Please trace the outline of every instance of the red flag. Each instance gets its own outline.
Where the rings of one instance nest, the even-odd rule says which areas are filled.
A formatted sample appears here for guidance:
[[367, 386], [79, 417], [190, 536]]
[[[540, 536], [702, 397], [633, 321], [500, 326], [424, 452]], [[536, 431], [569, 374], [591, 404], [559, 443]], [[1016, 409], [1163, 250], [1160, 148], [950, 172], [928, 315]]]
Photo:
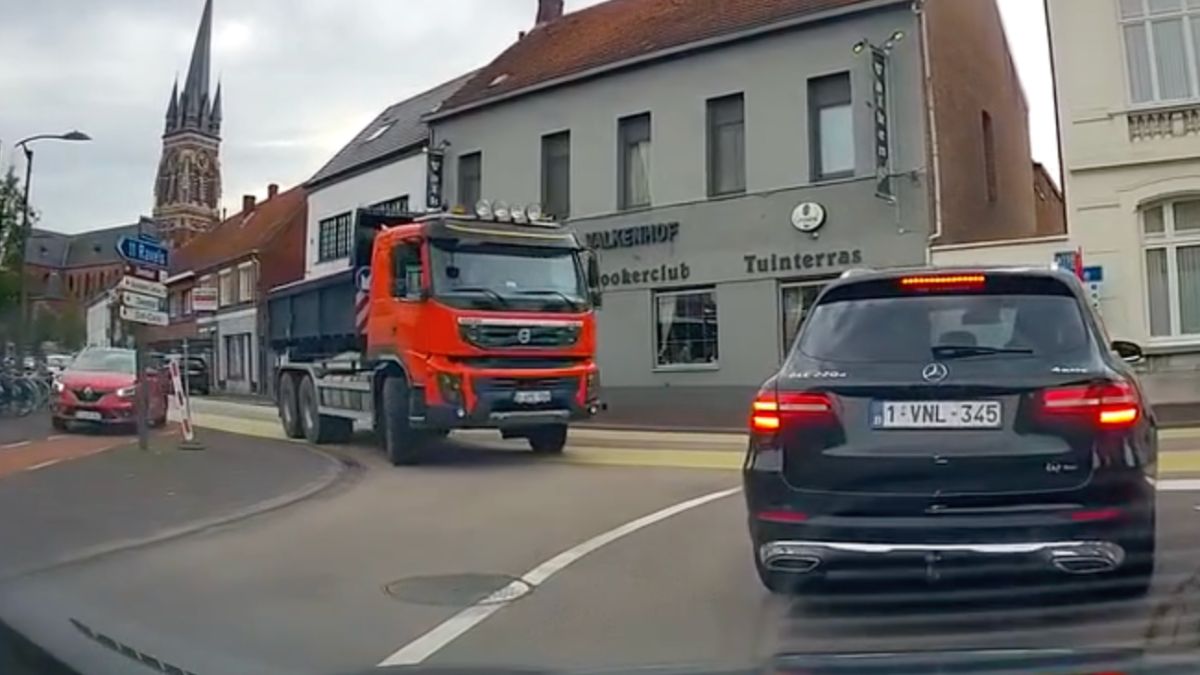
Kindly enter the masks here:
[[1076, 253], [1074, 263], [1075, 268], [1074, 271], [1076, 276], [1082, 281], [1084, 278], [1084, 271], [1082, 247], [1078, 247]]

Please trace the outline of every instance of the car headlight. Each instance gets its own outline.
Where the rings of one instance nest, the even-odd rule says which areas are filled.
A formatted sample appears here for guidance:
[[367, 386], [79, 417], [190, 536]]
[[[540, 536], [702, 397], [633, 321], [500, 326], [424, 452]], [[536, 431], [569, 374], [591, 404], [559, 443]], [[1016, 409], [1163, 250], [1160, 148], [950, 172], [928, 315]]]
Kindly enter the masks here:
[[136, 395], [137, 387], [136, 385], [132, 385], [127, 387], [121, 388], [116, 391], [116, 395], [120, 398], [134, 398]]
[[52, 383], [52, 389], [54, 393], [61, 393], [65, 390], [65, 386], [62, 382], [58, 380], [54, 380]]

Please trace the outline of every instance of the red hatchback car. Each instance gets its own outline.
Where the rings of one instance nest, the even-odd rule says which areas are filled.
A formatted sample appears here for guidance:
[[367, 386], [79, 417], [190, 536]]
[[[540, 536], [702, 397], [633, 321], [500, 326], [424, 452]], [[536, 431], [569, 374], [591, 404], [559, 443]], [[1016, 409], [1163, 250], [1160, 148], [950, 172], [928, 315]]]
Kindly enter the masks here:
[[[135, 405], [136, 360], [134, 350], [109, 348], [87, 348], [72, 361], [54, 383], [55, 394], [52, 404], [52, 424], [55, 429], [66, 430], [72, 421], [98, 425], [128, 425], [136, 423]], [[162, 426], [167, 421], [168, 395], [164, 377], [155, 370], [146, 372], [149, 391], [149, 418], [151, 426]]]

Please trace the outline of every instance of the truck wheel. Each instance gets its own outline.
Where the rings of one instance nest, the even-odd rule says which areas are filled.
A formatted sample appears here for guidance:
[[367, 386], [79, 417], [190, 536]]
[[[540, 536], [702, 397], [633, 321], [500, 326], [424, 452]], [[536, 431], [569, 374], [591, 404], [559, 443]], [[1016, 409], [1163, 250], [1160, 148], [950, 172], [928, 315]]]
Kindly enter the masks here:
[[279, 415], [285, 434], [288, 438], [297, 439], [305, 435], [300, 423], [296, 385], [296, 375], [289, 373], [285, 373], [280, 376], [279, 384], [278, 401]]
[[304, 437], [310, 442], [316, 444], [324, 444], [334, 442], [344, 442], [351, 437], [353, 429], [352, 420], [319, 414], [316, 387], [312, 377], [306, 376], [301, 379], [299, 391], [299, 418]]
[[419, 463], [423, 454], [423, 438], [421, 434], [412, 429], [409, 424], [409, 390], [404, 379], [397, 377], [389, 377], [383, 382], [382, 404], [383, 408], [380, 417], [382, 423], [381, 436], [388, 459], [394, 465], [410, 465]]
[[561, 454], [567, 439], [567, 427], [563, 425], [555, 425], [551, 426], [540, 427], [529, 432], [528, 439], [531, 449], [538, 454]]

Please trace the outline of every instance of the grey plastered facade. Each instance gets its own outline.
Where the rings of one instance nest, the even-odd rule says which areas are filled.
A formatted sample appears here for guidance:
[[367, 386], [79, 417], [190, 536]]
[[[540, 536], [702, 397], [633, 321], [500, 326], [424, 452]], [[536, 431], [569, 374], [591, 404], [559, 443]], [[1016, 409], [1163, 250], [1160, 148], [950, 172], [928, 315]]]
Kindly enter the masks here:
[[[645, 225], [678, 223], [672, 236], [649, 237], [663, 241], [598, 249], [605, 282], [604, 308], [599, 312], [599, 362], [613, 417], [636, 423], [637, 413], [690, 426], [707, 426], [709, 408], [744, 417], [744, 400], [778, 366], [784, 349], [779, 287], [782, 283], [829, 278], [851, 267], [917, 265], [925, 263], [931, 218], [926, 152], [926, 114], [917, 19], [905, 2], [871, 8], [557, 87], [431, 121], [435, 142], [449, 141], [446, 194], [456, 196], [456, 156], [482, 151], [481, 195], [520, 204], [540, 201], [541, 136], [564, 130], [571, 131], [571, 225], [584, 236]], [[696, 286], [716, 289], [719, 362], [687, 367], [657, 367], [653, 294]], [[810, 181], [808, 79], [842, 72], [850, 72], [854, 115], [855, 177], [819, 183]], [[706, 174], [706, 100], [738, 92], [744, 95], [746, 193], [734, 196], [708, 198]], [[864, 37], [880, 43], [898, 29], [908, 35], [893, 51], [890, 64], [891, 153], [895, 204], [876, 197], [869, 54], [854, 54], [851, 46]], [[618, 211], [618, 119], [645, 112], [651, 112], [650, 209]], [[792, 227], [791, 211], [802, 202], [816, 202], [827, 210], [827, 220], [813, 236]], [[671, 409], [690, 409], [690, 414], [674, 418]]]

